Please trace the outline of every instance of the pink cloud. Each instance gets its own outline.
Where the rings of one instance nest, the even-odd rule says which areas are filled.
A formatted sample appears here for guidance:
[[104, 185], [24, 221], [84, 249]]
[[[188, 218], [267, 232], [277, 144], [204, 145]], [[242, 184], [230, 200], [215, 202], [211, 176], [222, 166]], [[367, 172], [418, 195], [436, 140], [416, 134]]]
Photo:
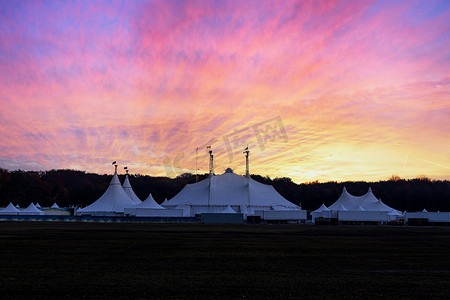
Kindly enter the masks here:
[[[0, 115], [0, 163], [11, 168], [26, 166], [44, 168], [84, 168], [90, 171], [109, 172], [110, 159], [133, 163], [136, 172], [158, 174], [167, 172], [167, 163], [183, 156], [182, 163], [175, 166], [178, 171], [192, 171], [195, 167], [195, 149], [213, 140], [219, 169], [224, 169], [229, 164], [242, 171], [240, 149], [234, 149], [236, 159], [230, 163], [223, 136], [280, 115], [290, 140], [273, 140], [262, 152], [256, 142], [252, 149], [252, 160], [255, 172], [280, 176], [287, 174], [297, 180], [373, 179], [390, 177], [393, 171], [391, 167], [404, 151], [412, 151], [411, 159], [437, 152], [439, 164], [444, 165], [449, 157], [441, 145], [448, 144], [449, 116], [448, 54], [450, 9], [446, 3], [377, 2], [305, 1], [193, 2], [153, 1], [149, 2], [77, 3], [4, 5], [0, 26], [0, 101], [2, 108]], [[402, 176], [413, 176], [419, 167], [431, 176], [450, 176], [447, 170], [417, 160]], [[382, 157], [385, 163], [373, 161], [372, 155]]]

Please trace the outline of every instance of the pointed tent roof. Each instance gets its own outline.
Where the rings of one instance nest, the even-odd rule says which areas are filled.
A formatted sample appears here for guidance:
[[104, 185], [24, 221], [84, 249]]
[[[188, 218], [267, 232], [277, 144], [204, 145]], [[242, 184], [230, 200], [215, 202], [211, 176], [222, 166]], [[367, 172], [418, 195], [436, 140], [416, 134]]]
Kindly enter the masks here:
[[275, 205], [280, 205], [292, 209], [299, 209], [299, 207], [284, 198], [270, 185], [263, 184], [249, 178], [235, 174], [231, 172], [227, 172], [221, 175], [209, 177], [199, 182], [191, 184], [187, 184], [179, 193], [164, 205], [171, 206], [175, 206], [190, 203], [194, 206], [216, 205], [219, 206], [228, 205], [239, 206], [243, 205], [258, 206], [267, 206], [271, 207]]
[[350, 194], [349, 194], [344, 186], [341, 194], [337, 201], [328, 207], [329, 210], [339, 210], [340, 206], [342, 206], [349, 209], [350, 210], [354, 210], [357, 206], [363, 196], [357, 197]]
[[336, 210], [341, 211], [347, 211], [348, 209], [341, 204], [339, 204]]
[[29, 203], [31, 204], [26, 208], [21, 211], [20, 214], [31, 214], [44, 215], [45, 213], [37, 208], [33, 203]]
[[102, 196], [96, 201], [90, 205], [82, 209], [77, 210], [83, 212], [108, 212], [123, 213], [125, 207], [130, 207], [136, 204], [133, 202], [123, 189], [117, 174], [117, 168], [112, 179], [108, 188]]
[[60, 208], [57, 204], [56, 202], [50, 207], [54, 209], [59, 209]]
[[317, 210], [310, 212], [313, 213], [317, 213], [325, 211], [330, 211], [323, 203]]
[[342, 205], [348, 210], [353, 211], [357, 211], [360, 209], [359, 206], [366, 211], [384, 211], [388, 212], [394, 209], [386, 205], [380, 200], [376, 198], [372, 192], [372, 190], [369, 186], [369, 188], [365, 195], [359, 196], [354, 196], [348, 193], [345, 186], [341, 195], [336, 202], [329, 206], [329, 210], [338, 210], [339, 206]]
[[145, 208], [162, 209], [166, 209], [160, 205], [156, 202], [152, 196], [151, 192], [146, 199], [146, 200], [132, 207], [135, 208]]
[[356, 211], [367, 211], [360, 205], [358, 205], [355, 210]]
[[38, 208], [41, 208], [40, 204], [38, 203], [37, 202], [35, 206]]
[[137, 196], [133, 190], [129, 181], [129, 177], [127, 172], [125, 179], [125, 180], [122, 186], [124, 190], [126, 193], [135, 204], [139, 204], [143, 202], [137, 197]]
[[394, 209], [392, 210], [388, 213], [387, 214], [387, 215], [392, 216], [403, 216], [403, 214], [398, 211]]
[[167, 204], [168, 200], [166, 197], [165, 199], [162, 203], [161, 205], [163, 206]]
[[426, 213], [427, 212], [428, 212], [425, 208], [420, 212]]
[[0, 214], [17, 214], [21, 211], [19, 210], [10, 202], [5, 208], [0, 210]]
[[229, 205], [228, 206], [227, 205], [223, 211], [220, 212], [223, 213], [236, 213]]

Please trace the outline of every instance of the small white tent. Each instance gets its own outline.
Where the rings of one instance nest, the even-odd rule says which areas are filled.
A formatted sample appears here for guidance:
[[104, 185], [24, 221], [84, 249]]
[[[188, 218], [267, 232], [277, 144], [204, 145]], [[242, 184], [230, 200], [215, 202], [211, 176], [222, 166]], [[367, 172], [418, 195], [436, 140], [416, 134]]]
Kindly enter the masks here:
[[324, 205], [326, 204], [322, 204], [317, 210], [311, 212], [312, 220], [314, 223], [316, 218], [329, 218], [330, 216], [330, 210]]
[[117, 174], [117, 166], [115, 172], [108, 188], [102, 196], [96, 201], [90, 205], [84, 208], [78, 210], [78, 213], [89, 215], [100, 215], [121, 214], [124, 212], [124, 208], [133, 206], [135, 203], [126, 193], [123, 189]]
[[45, 215], [45, 213], [37, 208], [33, 203], [29, 203], [31, 204], [26, 208], [19, 212], [19, 215]]
[[50, 207], [53, 209], [60, 209], [60, 207], [58, 206], [56, 202]]
[[20, 211], [10, 202], [5, 208], [0, 210], [0, 215], [18, 215]]
[[144, 209], [142, 208], [149, 209], [160, 209], [164, 210], [165, 208], [160, 205], [155, 201], [150, 193], [146, 200], [138, 204], [133, 205], [125, 208], [124, 211], [125, 214], [132, 215], [136, 215], [136, 211], [139, 209]]
[[237, 213], [228, 205], [225, 209], [220, 212], [223, 213], [228, 213], [226, 214], [231, 213]]

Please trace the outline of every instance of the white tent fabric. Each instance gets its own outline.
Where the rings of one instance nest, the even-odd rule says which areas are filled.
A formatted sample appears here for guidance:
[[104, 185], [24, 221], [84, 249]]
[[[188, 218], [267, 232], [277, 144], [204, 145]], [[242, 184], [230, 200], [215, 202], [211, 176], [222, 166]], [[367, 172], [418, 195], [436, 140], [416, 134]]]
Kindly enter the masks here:
[[[136, 204], [132, 206], [125, 207], [124, 212], [125, 214], [132, 215], [136, 215], [138, 209], [150, 209], [165, 210], [165, 208], [161, 206], [155, 201], [150, 193], [146, 200], [138, 204]], [[159, 213], [157, 214], [160, 216], [163, 214]]]
[[336, 210], [341, 211], [347, 211], [348, 209], [341, 204], [339, 204]]
[[425, 213], [428, 212], [425, 208], [421, 211]]
[[77, 210], [83, 214], [92, 213], [123, 213], [125, 207], [130, 207], [136, 204], [126, 193], [122, 187], [116, 170], [108, 188], [102, 196], [96, 201], [90, 205], [84, 208]]
[[59, 209], [60, 208], [56, 203], [56, 202], [50, 207], [53, 209]]
[[315, 223], [316, 219], [319, 218], [329, 218], [331, 215], [331, 213], [329, 209], [324, 205], [326, 204], [322, 204], [317, 210], [311, 212], [312, 220], [313, 223]]
[[388, 213], [386, 214], [389, 216], [402, 216], [404, 215], [400, 212], [394, 209], [392, 210]]
[[0, 210], [0, 214], [3, 215], [18, 215], [20, 211], [21, 210], [17, 209], [11, 202], [5, 208]]
[[29, 203], [31, 204], [26, 208], [19, 212], [19, 215], [45, 215], [45, 213], [37, 208], [33, 203]]
[[228, 206], [227, 205], [223, 211], [220, 212], [223, 213], [236, 213], [229, 205]]
[[323, 203], [318, 209], [310, 213], [320, 213], [326, 211], [330, 211]]
[[356, 211], [366, 211], [359, 203], [355, 210]]
[[137, 197], [137, 196], [133, 190], [129, 181], [129, 177], [127, 173], [125, 179], [125, 180], [122, 186], [124, 190], [126, 193], [135, 204], [139, 204], [143, 202]]
[[41, 208], [40, 204], [38, 203], [37, 202], [35, 206], [38, 208]]
[[196, 214], [204, 212], [218, 212], [217, 207], [225, 208], [226, 206], [243, 213], [246, 209], [249, 214], [256, 209], [271, 210], [275, 206], [279, 209], [284, 209], [299, 210], [300, 207], [290, 202], [281, 196], [272, 186], [263, 184], [249, 178], [235, 174], [229, 171], [219, 176], [212, 176], [194, 184], [187, 184], [177, 195], [167, 202], [164, 206], [170, 208], [175, 208], [180, 205], [187, 205], [193, 208], [193, 213]]
[[132, 206], [132, 208], [144, 208], [161, 209], [166, 209], [160, 205], [156, 202], [152, 196], [151, 192], [146, 199], [146, 200], [136, 205]]
[[330, 210], [334, 211], [345, 210], [341, 209], [341, 205], [346, 210], [351, 211], [361, 211], [362, 208], [365, 211], [381, 211], [390, 212], [393, 208], [386, 205], [380, 200], [376, 198], [372, 192], [371, 188], [368, 189], [367, 193], [361, 196], [354, 196], [348, 193], [345, 186], [341, 195], [336, 202], [329, 206]]
[[168, 201], [166, 197], [165, 199], [162, 203], [161, 206], [162, 206], [166, 205]]

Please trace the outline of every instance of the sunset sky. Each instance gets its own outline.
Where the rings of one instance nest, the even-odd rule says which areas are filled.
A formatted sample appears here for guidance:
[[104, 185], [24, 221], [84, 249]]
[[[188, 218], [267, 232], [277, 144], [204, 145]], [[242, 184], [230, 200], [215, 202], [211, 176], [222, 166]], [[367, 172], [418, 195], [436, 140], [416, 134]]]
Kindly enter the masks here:
[[250, 173], [278, 177], [291, 177], [295, 182], [361, 180], [385, 180], [395, 174], [406, 179], [424, 175], [436, 179], [450, 179], [450, 1], [118, 1], [0, 1], [0, 167], [12, 170], [74, 169], [111, 174], [113, 161], [135, 173], [173, 177], [185, 172], [195, 173], [196, 151], [198, 147], [198, 168], [202, 174], [208, 170], [206, 146], [211, 145], [214, 152], [216, 174], [231, 166], [239, 174], [245, 173], [244, 147], [250, 146]]

